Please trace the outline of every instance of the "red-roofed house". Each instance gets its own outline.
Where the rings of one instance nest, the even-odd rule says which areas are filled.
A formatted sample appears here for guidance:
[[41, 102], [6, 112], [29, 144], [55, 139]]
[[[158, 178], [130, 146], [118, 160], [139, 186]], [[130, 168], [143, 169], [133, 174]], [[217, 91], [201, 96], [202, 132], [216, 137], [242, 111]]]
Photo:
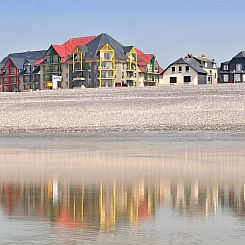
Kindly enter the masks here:
[[56, 76], [57, 80], [57, 88], [69, 88], [69, 63], [67, 63], [69, 56], [71, 56], [74, 50], [78, 46], [84, 46], [97, 37], [95, 36], [90, 36], [84, 37], [73, 38], [60, 45], [54, 45], [56, 44], [51, 45], [42, 60], [37, 63], [41, 64], [41, 89], [53, 88], [53, 76]]
[[159, 85], [160, 81], [162, 78], [163, 70], [160, 66], [154, 54], [146, 54], [140, 50], [138, 49], [136, 49], [136, 50], [138, 57], [138, 82], [139, 86], [155, 86]]

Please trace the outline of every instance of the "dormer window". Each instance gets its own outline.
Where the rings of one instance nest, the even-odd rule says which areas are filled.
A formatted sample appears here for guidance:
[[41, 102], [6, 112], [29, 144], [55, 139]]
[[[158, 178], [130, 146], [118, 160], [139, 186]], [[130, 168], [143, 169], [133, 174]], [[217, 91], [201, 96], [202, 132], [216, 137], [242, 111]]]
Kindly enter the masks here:
[[236, 64], [236, 71], [241, 71], [242, 69], [242, 64]]
[[180, 65], [179, 67], [179, 73], [183, 72], [182, 71], [182, 67]]
[[224, 71], [228, 71], [229, 70], [229, 66], [227, 64], [223, 65], [223, 67]]
[[207, 62], [204, 62], [204, 66], [206, 69], [208, 65]]

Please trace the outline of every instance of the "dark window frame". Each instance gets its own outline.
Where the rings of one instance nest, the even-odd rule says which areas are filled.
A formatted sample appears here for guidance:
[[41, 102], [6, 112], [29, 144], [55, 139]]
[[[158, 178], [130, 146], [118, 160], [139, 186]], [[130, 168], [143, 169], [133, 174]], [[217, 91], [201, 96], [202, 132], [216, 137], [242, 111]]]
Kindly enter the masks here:
[[[184, 76], [184, 83], [190, 83], [191, 82], [191, 76]], [[188, 78], [188, 79], [187, 78]], [[187, 79], [187, 80], [186, 80]]]

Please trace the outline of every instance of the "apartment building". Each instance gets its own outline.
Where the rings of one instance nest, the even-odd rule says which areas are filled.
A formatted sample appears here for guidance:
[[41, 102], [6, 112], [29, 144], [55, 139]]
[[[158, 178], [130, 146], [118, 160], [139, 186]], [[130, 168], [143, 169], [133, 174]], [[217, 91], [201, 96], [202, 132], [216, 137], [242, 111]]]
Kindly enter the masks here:
[[3, 92], [26, 91], [30, 91], [31, 89], [35, 90], [40, 88], [40, 67], [38, 63], [36, 63], [45, 53], [47, 51], [44, 50], [40, 51], [30, 51], [19, 53], [14, 53], [10, 54], [1, 61], [0, 66], [0, 75], [1, 91]]
[[219, 72], [219, 83], [244, 83], [245, 81], [245, 51], [241, 51], [229, 61], [228, 61], [221, 63], [220, 69]]

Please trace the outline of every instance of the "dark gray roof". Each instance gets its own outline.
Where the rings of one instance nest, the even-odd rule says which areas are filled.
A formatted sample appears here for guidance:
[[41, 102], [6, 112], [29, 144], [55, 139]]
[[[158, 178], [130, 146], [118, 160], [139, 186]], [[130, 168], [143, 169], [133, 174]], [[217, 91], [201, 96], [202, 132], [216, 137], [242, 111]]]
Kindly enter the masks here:
[[18, 69], [22, 69], [23, 67], [24, 62], [25, 64], [25, 59], [23, 58], [16, 58], [10, 57], [10, 58], [14, 64]]
[[80, 49], [85, 53], [89, 52], [88, 51], [88, 47], [86, 46], [79, 46]]
[[245, 58], [245, 51], [241, 51], [241, 52], [237, 54], [234, 58]]
[[187, 64], [189, 64], [194, 70], [198, 72], [198, 73], [207, 74], [207, 73], [202, 67], [198, 61], [194, 58], [187, 58], [186, 60]]
[[126, 59], [128, 58], [125, 54], [123, 49], [123, 45], [121, 44], [106, 33], [102, 33], [93, 40], [87, 44], [88, 50], [88, 52], [86, 53], [84, 58], [96, 58], [98, 57], [98, 53], [102, 47], [103, 48], [106, 44], [108, 44], [115, 50], [115, 54], [116, 58], [122, 59]]
[[124, 53], [129, 53], [134, 47], [135, 46], [125, 46], [123, 47]]
[[[42, 50], [40, 51], [30, 51], [18, 53], [12, 53], [10, 54], [1, 61], [0, 66], [1, 67], [7, 62], [8, 58], [24, 59], [24, 63], [27, 59], [31, 63], [30, 61], [35, 61], [34, 63], [39, 60], [45, 55], [46, 51], [47, 50]], [[15, 61], [18, 62], [20, 61]]]
[[40, 59], [36, 60], [30, 59], [26, 59], [25, 62], [27, 62], [31, 64], [32, 65], [33, 65]]
[[225, 61], [227, 62], [222, 62], [222, 64], [227, 65], [229, 65], [231, 61]]
[[179, 64], [187, 64], [185, 59], [181, 58], [180, 58], [173, 63], [170, 65]]
[[180, 58], [168, 66], [165, 70], [166, 72], [167, 68], [168, 70], [170, 66], [175, 65], [186, 64], [193, 68], [195, 71], [201, 74], [207, 74], [207, 73], [202, 67], [198, 61], [194, 58]]

